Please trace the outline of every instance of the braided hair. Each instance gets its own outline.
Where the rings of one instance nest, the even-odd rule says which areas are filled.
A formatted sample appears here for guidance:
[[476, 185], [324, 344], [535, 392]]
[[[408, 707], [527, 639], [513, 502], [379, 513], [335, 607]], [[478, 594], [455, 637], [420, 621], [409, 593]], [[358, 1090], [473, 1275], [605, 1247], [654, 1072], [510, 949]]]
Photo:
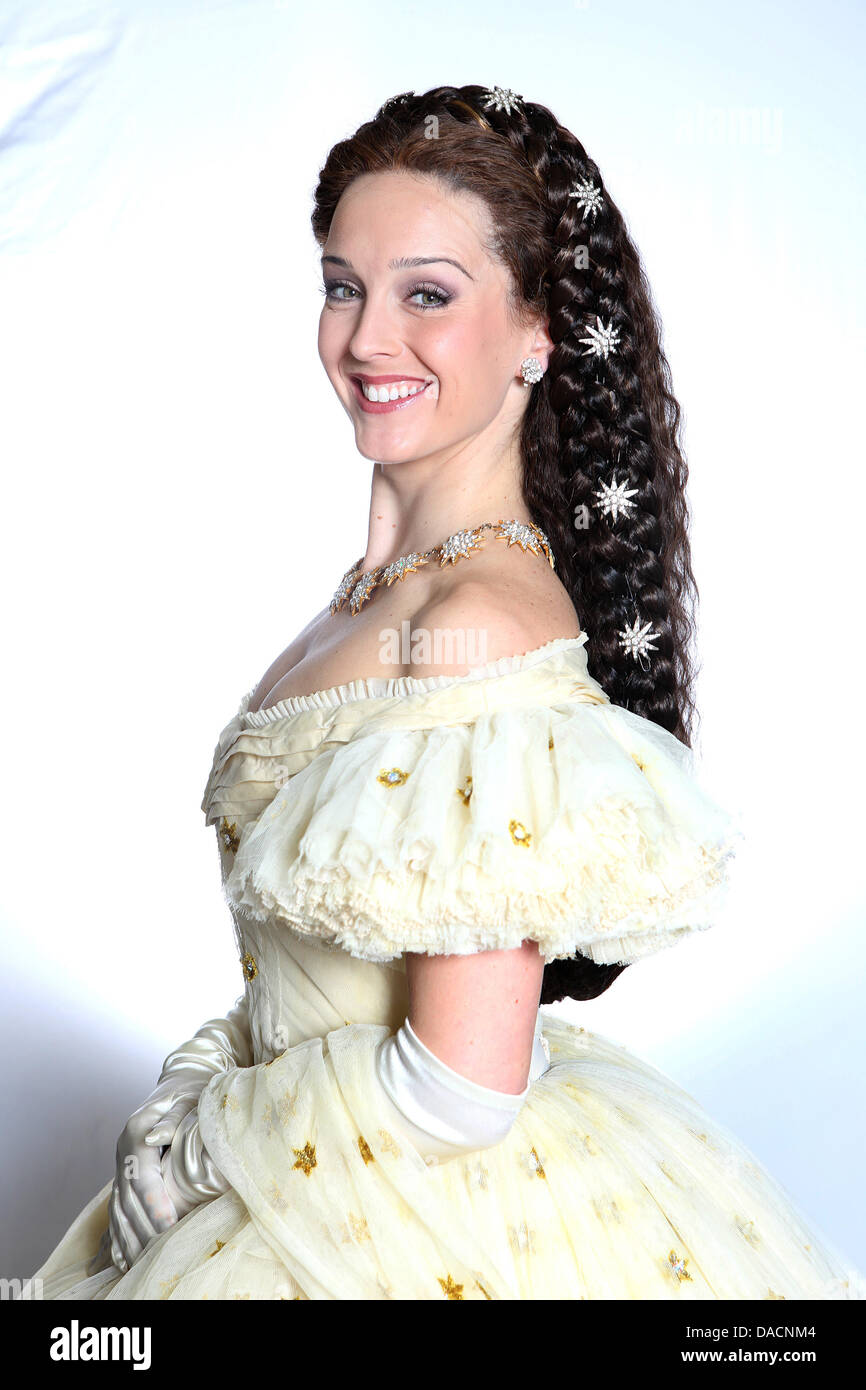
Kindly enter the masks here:
[[[532, 102], [490, 103], [488, 89], [469, 84], [393, 96], [350, 137], [333, 146], [320, 173], [311, 221], [316, 241], [323, 247], [340, 197], [357, 176], [397, 170], [435, 177], [451, 190], [473, 194], [486, 204], [493, 230], [492, 254], [511, 271], [511, 307], [516, 314], [545, 317], [554, 346], [545, 376], [533, 388], [520, 428], [523, 495], [531, 515], [550, 540], [559, 575], [589, 633], [588, 667], [611, 701], [661, 725], [688, 746], [693, 736], [695, 672], [691, 654], [697, 588], [692, 574], [685, 489], [688, 472], [679, 442], [680, 408], [672, 393], [669, 365], [660, 344], [660, 326], [639, 254], [597, 168], [578, 139], [544, 106]], [[598, 997], [627, 965], [598, 964], [580, 955], [546, 964], [540, 1003]], [[642, 652], [639, 660], [624, 648], [619, 635], [637, 620], [655, 633], [651, 660]], [[601, 507], [595, 494], [612, 479], [627, 486], [630, 504], [626, 516]], [[615, 333], [616, 351], [604, 356], [586, 350], [587, 333], [600, 323]], [[594, 188], [595, 211], [573, 194], [578, 185]]]

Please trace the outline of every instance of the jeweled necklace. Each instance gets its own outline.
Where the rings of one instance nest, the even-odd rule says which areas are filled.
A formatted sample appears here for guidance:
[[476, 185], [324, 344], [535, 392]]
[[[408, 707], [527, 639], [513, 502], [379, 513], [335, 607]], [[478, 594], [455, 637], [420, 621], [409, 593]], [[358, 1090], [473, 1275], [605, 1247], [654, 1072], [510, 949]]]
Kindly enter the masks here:
[[360, 574], [363, 556], [345, 573], [330, 603], [329, 612], [335, 615], [348, 600], [351, 616], [356, 616], [378, 586], [385, 582], [389, 587], [396, 580], [402, 581], [408, 573], [414, 572], [434, 558], [438, 558], [441, 567], [449, 563], [456, 564], [460, 558], [467, 557], [482, 547], [481, 533], [487, 530], [495, 530], [495, 538], [505, 540], [509, 546], [516, 544], [525, 552], [544, 553], [551, 567], [556, 568], [547, 537], [533, 522], [501, 521], [494, 523], [488, 522], [451, 534], [445, 541], [422, 554], [415, 552], [402, 556], [387, 566], [379, 566]]

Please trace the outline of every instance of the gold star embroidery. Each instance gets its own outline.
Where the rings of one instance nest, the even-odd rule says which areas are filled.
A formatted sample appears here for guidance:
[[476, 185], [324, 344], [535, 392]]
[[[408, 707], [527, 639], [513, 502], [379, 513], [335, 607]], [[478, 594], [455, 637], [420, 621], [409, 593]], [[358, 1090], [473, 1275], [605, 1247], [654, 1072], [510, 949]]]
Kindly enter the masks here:
[[358, 1137], [358, 1147], [365, 1165], [375, 1161], [375, 1157], [372, 1152], [364, 1137], [362, 1135]]
[[463, 1300], [463, 1285], [453, 1281], [452, 1277], [449, 1272], [446, 1281], [439, 1276], [438, 1280], [446, 1298], [452, 1300]]
[[676, 1275], [678, 1282], [685, 1280], [691, 1281], [692, 1277], [688, 1272], [686, 1268], [688, 1260], [684, 1258], [678, 1258], [674, 1249], [669, 1252], [668, 1261], [670, 1267]]
[[246, 981], [251, 981], [257, 976], [258, 972], [257, 963], [254, 957], [248, 951], [243, 957], [241, 962], [242, 966], [242, 972]]
[[548, 749], [551, 750], [554, 748], [554, 742], [551, 734], [548, 741]]
[[272, 1181], [269, 1189], [266, 1195], [271, 1204], [278, 1210], [282, 1211], [286, 1209], [288, 1204], [277, 1184]]
[[583, 1147], [586, 1153], [595, 1157], [599, 1152], [591, 1135], [587, 1133], [582, 1138]]
[[226, 1245], [218, 1239], [216, 1241], [216, 1248], [207, 1258], [212, 1258], [219, 1253], [221, 1249]]
[[236, 832], [237, 828], [236, 822], [229, 824], [227, 817], [223, 816], [220, 826], [220, 838], [226, 849], [234, 853], [237, 851], [239, 844], [239, 837]]
[[615, 1200], [607, 1198], [602, 1199], [593, 1199], [592, 1205], [600, 1221], [604, 1223], [613, 1222], [622, 1223], [622, 1216]]
[[165, 1291], [160, 1294], [160, 1299], [167, 1299], [182, 1277], [178, 1274], [165, 1281], [160, 1281], [160, 1289]]
[[546, 1175], [545, 1171], [535, 1147], [533, 1145], [529, 1154], [524, 1157], [523, 1162], [530, 1172], [542, 1179], [546, 1179]]
[[294, 1163], [293, 1168], [298, 1169], [302, 1169], [305, 1175], [309, 1176], [313, 1167], [317, 1166], [316, 1151], [314, 1146], [308, 1140], [302, 1149], [292, 1148], [297, 1157], [297, 1161]]
[[262, 1112], [262, 1122], [269, 1138], [275, 1133], [278, 1125], [284, 1127], [288, 1124], [290, 1116], [295, 1113], [295, 1108], [294, 1098], [290, 1092], [286, 1092], [278, 1099], [275, 1111], [272, 1101], [267, 1103]]
[[461, 798], [465, 806], [468, 806], [472, 793], [472, 778], [470, 774], [465, 779], [463, 788], [457, 788], [457, 793]]
[[509, 823], [509, 830], [513, 842], [522, 847], [529, 847], [532, 837], [522, 822], [512, 819]]
[[402, 1151], [391, 1134], [386, 1129], [379, 1129], [378, 1132], [382, 1141], [382, 1148], [387, 1152], [391, 1152], [396, 1159], [402, 1157]]
[[486, 1299], [492, 1301], [492, 1297], [480, 1282], [481, 1281], [476, 1280], [476, 1285], [481, 1291]]
[[234, 1110], [238, 1109], [238, 1101], [236, 1097], [230, 1093], [226, 1093], [222, 1098], [221, 1103], [221, 1108], [225, 1109]]
[[352, 1240], [361, 1241], [371, 1239], [371, 1235], [366, 1219], [359, 1217], [354, 1213], [350, 1212], [348, 1216], [348, 1223], [344, 1223], [340, 1231], [342, 1243]]
[[766, 1297], [765, 1301], [776, 1300], [786, 1301], [784, 1295], [777, 1294], [772, 1288], [768, 1287], [768, 1294]]
[[634, 755], [632, 755], [633, 760], [640, 771], [645, 773], [645, 765]]
[[397, 767], [388, 770], [382, 769], [378, 775], [376, 780], [380, 783], [386, 786], [396, 786], [405, 784], [410, 774]]
[[755, 1228], [753, 1221], [744, 1222], [743, 1218], [736, 1216], [735, 1221], [737, 1227], [740, 1233], [746, 1241], [755, 1247], [760, 1243], [760, 1237]]

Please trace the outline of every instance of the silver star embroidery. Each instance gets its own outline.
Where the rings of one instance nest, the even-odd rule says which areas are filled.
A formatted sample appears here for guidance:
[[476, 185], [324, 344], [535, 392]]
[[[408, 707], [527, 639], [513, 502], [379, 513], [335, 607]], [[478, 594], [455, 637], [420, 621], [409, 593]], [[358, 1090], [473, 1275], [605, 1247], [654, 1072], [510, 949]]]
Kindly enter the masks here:
[[595, 355], [607, 359], [610, 353], [615, 351], [619, 341], [619, 330], [614, 328], [611, 323], [604, 327], [599, 316], [595, 316], [597, 327], [587, 326], [589, 336], [578, 341], [589, 345], [584, 355]]
[[489, 1170], [482, 1163], [478, 1162], [472, 1168], [467, 1167], [467, 1173], [472, 1183], [483, 1190], [488, 1190], [488, 1184]]
[[448, 561], [455, 565], [459, 558], [469, 556], [472, 550], [481, 549], [481, 540], [479, 532], [475, 529], [460, 531], [449, 536], [441, 547], [440, 566], [444, 566]]
[[635, 618], [634, 623], [619, 633], [620, 644], [626, 653], [630, 653], [636, 661], [641, 656], [648, 654], [655, 649], [652, 644], [661, 635], [651, 630], [651, 625], [649, 621], [641, 627], [639, 618]]
[[517, 1253], [536, 1253], [535, 1231], [528, 1227], [524, 1221], [517, 1227], [510, 1224], [507, 1228], [507, 1233], [512, 1249]]
[[585, 221], [588, 215], [594, 218], [602, 206], [603, 202], [603, 196], [600, 188], [595, 187], [589, 179], [579, 181], [570, 191], [568, 196], [577, 200], [579, 206], [582, 210], [582, 220]]
[[488, 100], [483, 103], [484, 109], [504, 110], [509, 117], [512, 113], [512, 107], [521, 102], [523, 98], [509, 89], [504, 89], [496, 85], [491, 89], [484, 89]]
[[670, 1267], [675, 1274], [678, 1282], [684, 1279], [691, 1280], [691, 1276], [688, 1272], [686, 1268], [688, 1261], [682, 1257], [678, 1257], [675, 1250], [670, 1250], [668, 1258], [668, 1262]]
[[620, 510], [627, 515], [629, 510], [634, 508], [636, 504], [629, 500], [637, 492], [637, 488], [627, 490], [626, 485], [627, 479], [617, 485], [614, 473], [609, 484], [602, 482], [600, 490], [595, 491], [594, 496], [599, 499], [601, 512], [606, 515], [610, 514], [613, 520], [617, 522]]

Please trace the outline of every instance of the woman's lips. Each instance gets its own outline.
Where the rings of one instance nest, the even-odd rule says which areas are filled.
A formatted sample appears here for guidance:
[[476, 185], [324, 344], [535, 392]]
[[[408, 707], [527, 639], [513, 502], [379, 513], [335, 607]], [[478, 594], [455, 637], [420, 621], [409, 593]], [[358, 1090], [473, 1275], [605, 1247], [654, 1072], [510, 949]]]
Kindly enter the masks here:
[[354, 393], [364, 413], [382, 414], [406, 408], [427, 395], [432, 382], [427, 383], [413, 395], [382, 402], [372, 402], [365, 397], [359, 380], [353, 377], [351, 382]]

